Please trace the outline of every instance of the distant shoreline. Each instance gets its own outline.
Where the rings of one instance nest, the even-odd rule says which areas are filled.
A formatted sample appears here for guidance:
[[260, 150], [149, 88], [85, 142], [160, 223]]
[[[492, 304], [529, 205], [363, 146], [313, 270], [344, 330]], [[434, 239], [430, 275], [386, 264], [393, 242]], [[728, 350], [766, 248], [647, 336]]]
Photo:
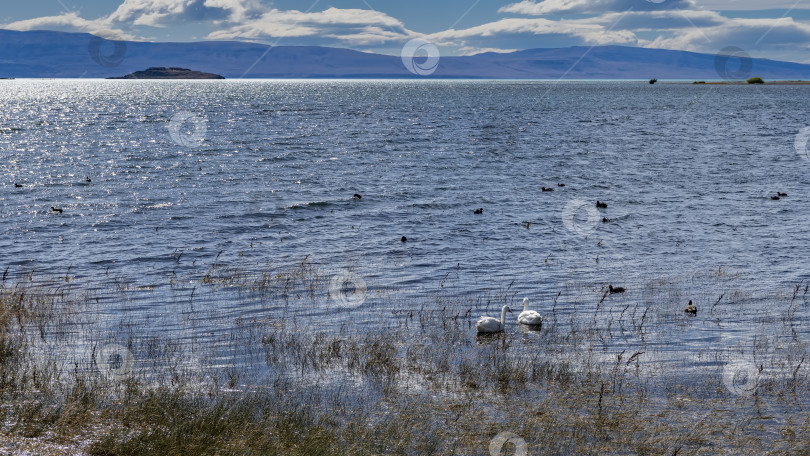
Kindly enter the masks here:
[[[22, 78], [0, 77], [0, 81], [29, 80], [35, 81], [40, 80], [90, 81], [133, 80], [150, 81], [166, 80], [185, 81], [239, 82], [254, 81], [318, 81], [349, 82], [376, 81], [407, 82], [440, 82], [444, 81], [463, 82], [481, 82], [566, 83], [639, 83], [648, 84], [648, 79], [579, 79], [557, 79], [553, 78], [529, 79], [495, 78], [421, 78], [353, 77], [255, 77], [238, 78], [184, 77], [80, 77], [28, 77]], [[782, 80], [766, 81], [762, 84], [750, 84], [744, 81], [699, 80], [679, 78], [675, 79], [658, 79], [656, 84], [732, 85], [810, 85], [810, 80]]]
[[746, 81], [695, 81], [687, 84], [706, 85], [810, 85], [810, 81], [800, 80], [776, 80], [774, 81], [765, 81], [762, 83], [749, 83]]

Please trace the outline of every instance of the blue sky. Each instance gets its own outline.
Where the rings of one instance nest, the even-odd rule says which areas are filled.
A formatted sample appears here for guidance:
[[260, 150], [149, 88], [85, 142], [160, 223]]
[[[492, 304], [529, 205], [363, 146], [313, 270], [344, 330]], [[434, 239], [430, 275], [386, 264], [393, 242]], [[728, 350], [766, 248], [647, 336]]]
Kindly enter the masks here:
[[89, 32], [107, 37], [159, 41], [238, 40], [281, 45], [322, 45], [393, 54], [398, 54], [405, 43], [414, 38], [422, 38], [435, 44], [443, 55], [459, 55], [490, 51], [500, 52], [541, 47], [589, 46], [611, 44], [715, 53], [728, 46], [737, 46], [753, 56], [810, 63], [810, 0], [726, 1], [718, 0], [463, 0], [138, 0], [29, 0], [5, 6], [0, 13], [0, 27], [17, 30], [55, 30]]

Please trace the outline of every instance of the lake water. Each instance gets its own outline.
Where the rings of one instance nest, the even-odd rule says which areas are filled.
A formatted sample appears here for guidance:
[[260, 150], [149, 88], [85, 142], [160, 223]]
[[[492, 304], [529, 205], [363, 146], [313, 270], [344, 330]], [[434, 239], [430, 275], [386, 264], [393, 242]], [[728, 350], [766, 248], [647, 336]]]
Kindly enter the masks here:
[[[189, 81], [0, 80], [0, 266], [13, 276], [30, 272], [105, 285], [113, 277], [150, 290], [146, 299], [109, 303], [105, 310], [111, 320], [152, 314], [150, 329], [178, 330], [180, 310], [171, 307], [180, 289], [192, 294], [213, 264], [254, 272], [268, 265], [294, 265], [306, 259], [327, 274], [350, 276], [353, 288], [347, 301], [286, 316], [307, 319], [322, 327], [358, 320], [372, 328], [386, 325], [394, 310], [421, 305], [439, 292], [448, 299], [481, 299], [469, 318], [501, 308], [500, 294], [512, 305], [527, 295], [545, 313], [560, 290], [559, 312], [586, 320], [606, 284], [623, 285], [629, 292], [607, 298], [618, 311], [627, 305], [652, 305], [660, 323], [672, 327], [658, 342], [681, 358], [685, 349], [703, 343], [731, 345], [749, 339], [763, 320], [779, 318], [758, 305], [778, 301], [793, 285], [808, 279], [806, 246], [810, 245], [810, 162], [795, 138], [810, 123], [809, 86], [739, 86], [622, 82], [434, 81]], [[216, 311], [227, 317], [210, 326], [230, 325], [245, 302], [211, 302], [202, 297], [195, 312]], [[726, 294], [713, 318], [685, 320], [681, 310], [689, 298], [705, 309]], [[208, 334], [213, 328], [198, 320], [189, 334]], [[353, 302], [361, 282], [367, 286], [369, 296]], [[607, 202], [607, 209], [595, 209], [596, 200]], [[778, 190], [790, 196], [772, 200]]]

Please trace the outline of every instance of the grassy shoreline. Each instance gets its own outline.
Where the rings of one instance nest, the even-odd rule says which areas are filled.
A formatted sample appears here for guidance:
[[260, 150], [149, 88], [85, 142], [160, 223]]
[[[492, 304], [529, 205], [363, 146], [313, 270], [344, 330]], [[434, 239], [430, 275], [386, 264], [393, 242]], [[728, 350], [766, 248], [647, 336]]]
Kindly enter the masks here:
[[[0, 285], [0, 385], [4, 417], [0, 441], [0, 452], [103, 455], [158, 454], [410, 455], [445, 454], [486, 455], [503, 442], [502, 454], [511, 454], [524, 441], [529, 454], [798, 454], [810, 452], [810, 416], [806, 413], [810, 371], [805, 360], [808, 345], [800, 340], [760, 338], [749, 357], [737, 357], [735, 351], [696, 353], [693, 367], [699, 374], [657, 361], [649, 340], [658, 336], [652, 325], [668, 324], [645, 307], [617, 314], [597, 291], [581, 297], [594, 316], [578, 323], [551, 309], [541, 330], [476, 338], [471, 330], [475, 313], [459, 311], [475, 303], [422, 302], [389, 326], [359, 331], [346, 328], [322, 332], [292, 318], [239, 318], [221, 337], [224, 347], [238, 354], [239, 370], [215, 356], [203, 363], [207, 341], [195, 353], [167, 335], [127, 333], [125, 323], [114, 336], [78, 331], [98, 314], [96, 287], [79, 283], [44, 287], [31, 279]], [[200, 280], [204, 289], [196, 291], [215, 300], [247, 295], [292, 307], [312, 304], [328, 293], [329, 275], [304, 262], [285, 271], [257, 272], [213, 270]], [[769, 320], [775, 331], [789, 333], [807, 307], [806, 288], [796, 287], [795, 292], [783, 294], [776, 318]], [[127, 299], [120, 287], [111, 294]]]

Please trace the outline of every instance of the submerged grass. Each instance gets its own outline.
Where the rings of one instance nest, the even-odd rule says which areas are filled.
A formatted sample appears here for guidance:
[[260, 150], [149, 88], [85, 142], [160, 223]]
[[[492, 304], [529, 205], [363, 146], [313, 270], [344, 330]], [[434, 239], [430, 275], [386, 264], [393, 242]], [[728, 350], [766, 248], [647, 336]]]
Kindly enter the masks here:
[[[491, 298], [470, 300], [443, 298], [392, 312], [390, 324], [361, 330], [344, 325], [325, 331], [295, 317], [298, 303], [313, 303], [328, 294], [329, 276], [305, 261], [288, 270], [254, 273], [213, 267], [191, 292], [212, 300], [253, 299], [284, 311], [248, 312], [227, 319], [226, 329], [212, 338], [182, 342], [123, 320], [114, 325], [114, 336], [98, 336], [95, 331], [99, 307], [115, 297], [100, 296], [78, 282], [36, 280], [31, 276], [0, 285], [0, 390], [3, 418], [0, 451], [16, 454], [167, 455], [204, 454], [243, 455], [497, 454], [490, 446], [505, 441], [500, 454], [513, 454], [521, 442], [503, 437], [506, 431], [524, 441], [529, 454], [810, 454], [807, 346], [797, 329], [807, 311], [806, 288], [799, 286], [775, 297], [776, 314], [747, 314], [738, 306], [751, 296], [722, 288], [703, 311], [709, 324], [721, 324], [723, 312], [740, 312], [771, 329], [757, 332], [751, 346], [728, 345], [721, 350], [697, 350], [685, 360], [671, 361], [667, 338], [695, 320], [659, 308], [682, 297], [662, 278], [645, 284], [640, 297], [606, 297], [599, 285], [557, 293], [542, 329], [475, 338], [473, 312], [513, 300], [508, 288]], [[125, 300], [132, 288], [119, 286], [111, 293]], [[194, 305], [185, 297], [171, 309]]]

